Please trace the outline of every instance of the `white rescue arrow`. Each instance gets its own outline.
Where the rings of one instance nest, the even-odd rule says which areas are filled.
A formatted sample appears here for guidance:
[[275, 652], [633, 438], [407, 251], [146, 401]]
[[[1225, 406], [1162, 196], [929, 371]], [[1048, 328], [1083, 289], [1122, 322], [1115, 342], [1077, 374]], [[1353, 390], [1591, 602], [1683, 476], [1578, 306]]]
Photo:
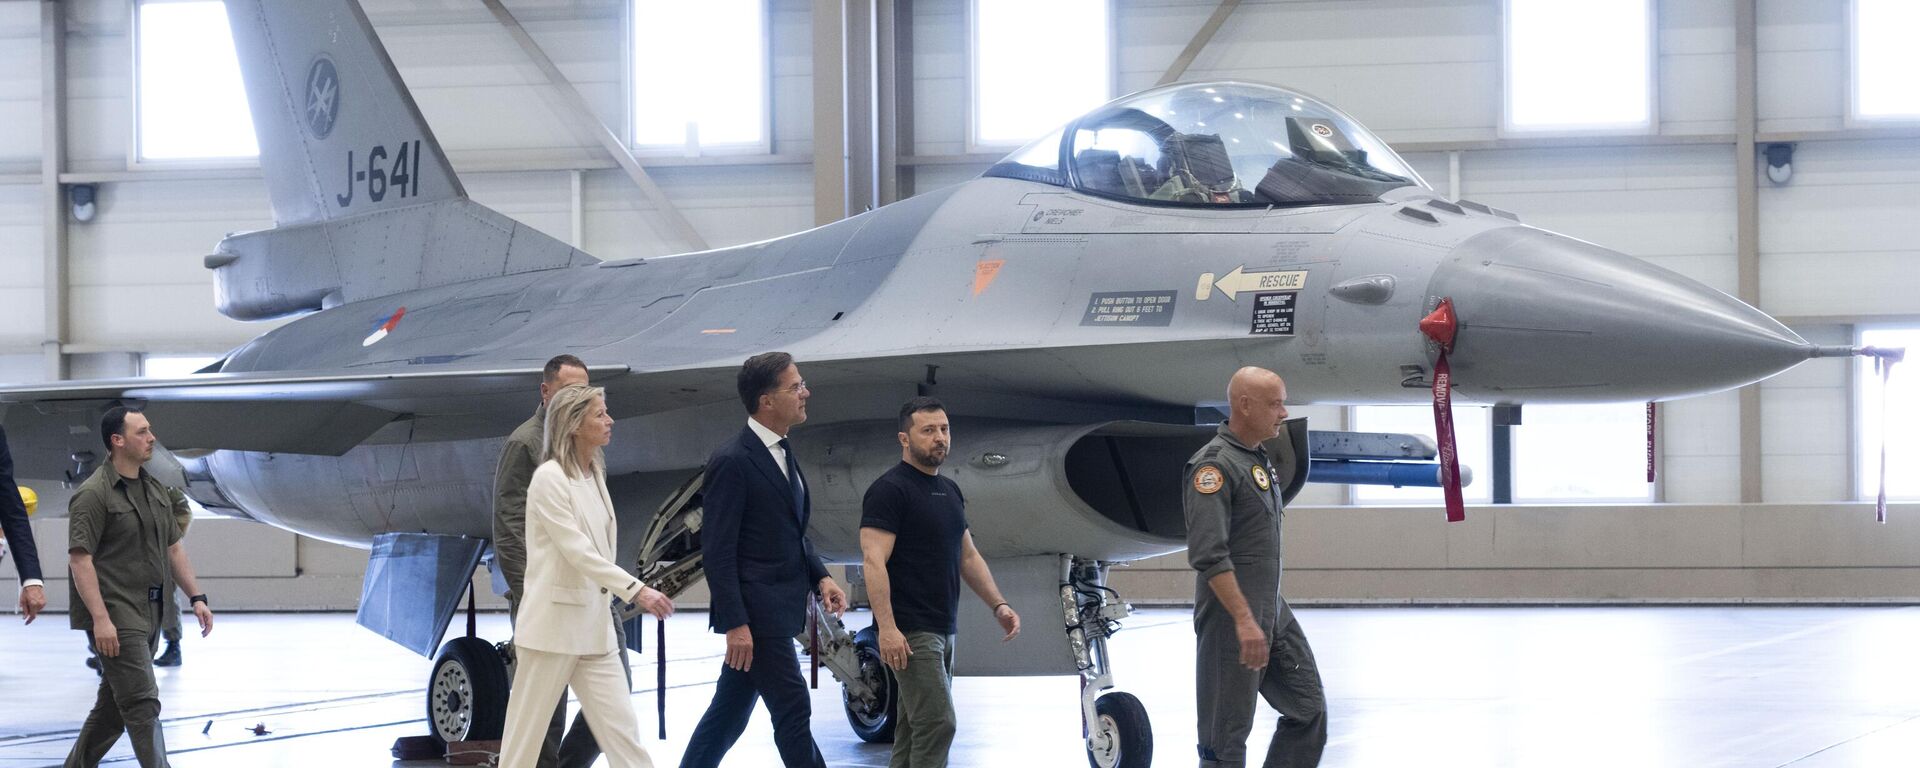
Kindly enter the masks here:
[[1239, 266], [1226, 275], [1218, 278], [1214, 282], [1214, 288], [1226, 295], [1229, 300], [1236, 300], [1237, 293], [1251, 291], [1296, 290], [1303, 288], [1308, 272], [1304, 271], [1255, 272], [1249, 273], [1244, 271], [1244, 266]]

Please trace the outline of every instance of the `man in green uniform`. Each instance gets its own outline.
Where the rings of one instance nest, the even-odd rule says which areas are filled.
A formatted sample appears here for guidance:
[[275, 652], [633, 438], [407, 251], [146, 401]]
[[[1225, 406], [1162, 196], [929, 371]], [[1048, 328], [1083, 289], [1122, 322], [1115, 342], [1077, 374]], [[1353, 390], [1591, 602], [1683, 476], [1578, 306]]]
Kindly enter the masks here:
[[93, 768], [126, 731], [142, 768], [163, 768], [168, 765], [159, 717], [161, 707], [152, 662], [166, 594], [178, 584], [186, 590], [204, 636], [210, 632], [213, 618], [206, 595], [200, 593], [171, 508], [176, 496], [143, 468], [152, 455], [156, 439], [146, 417], [140, 411], [118, 406], [104, 414], [100, 431], [110, 459], [80, 485], [69, 504], [70, 618], [71, 628], [89, 632], [89, 645], [102, 662], [98, 697], [65, 762], [66, 768]]
[[[534, 471], [542, 461], [546, 406], [553, 394], [568, 386], [588, 384], [587, 365], [574, 355], [564, 354], [551, 358], [544, 367], [540, 391], [541, 403], [531, 417], [508, 436], [497, 468], [492, 546], [508, 586], [510, 621], [515, 620], [522, 595], [527, 558], [525, 538], [525, 508], [527, 491]], [[538, 768], [588, 768], [598, 759], [601, 751], [586, 722], [584, 710], [575, 720], [573, 727], [562, 739], [566, 702], [564, 694], [557, 704], [536, 764]], [[618, 645], [626, 646], [621, 622], [615, 621]], [[623, 665], [628, 661], [622, 652]]]
[[[156, 667], [170, 667], [181, 666], [183, 659], [179, 646], [182, 636], [180, 613], [175, 595], [180, 590], [176, 589], [167, 593], [161, 614], [164, 638], [166, 642], [165, 650], [153, 660]], [[182, 540], [192, 520], [192, 513], [185, 496], [180, 490], [168, 486], [169, 498], [167, 508], [171, 510]], [[98, 672], [100, 668], [100, 658], [96, 655], [85, 660], [86, 666]]]
[[1277, 436], [1286, 417], [1284, 381], [1272, 371], [1248, 366], [1235, 373], [1229, 385], [1230, 418], [1187, 464], [1184, 506], [1190, 565], [1197, 571], [1196, 597], [1198, 748], [1201, 768], [1238, 768], [1246, 764], [1246, 740], [1251, 730], [1256, 697], [1263, 697], [1282, 715], [1263, 763], [1269, 768], [1305, 768], [1318, 765], [1328, 736], [1324, 692], [1310, 646], [1280, 592], [1282, 491], [1263, 443]]

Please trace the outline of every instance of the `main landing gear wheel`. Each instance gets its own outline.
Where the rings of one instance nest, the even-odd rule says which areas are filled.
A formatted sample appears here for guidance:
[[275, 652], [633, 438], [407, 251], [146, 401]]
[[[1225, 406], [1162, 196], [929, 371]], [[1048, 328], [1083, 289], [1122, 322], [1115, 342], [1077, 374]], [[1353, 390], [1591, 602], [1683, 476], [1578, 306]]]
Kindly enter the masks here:
[[500, 651], [492, 644], [476, 637], [459, 637], [444, 644], [435, 661], [428, 685], [427, 713], [430, 735], [443, 744], [461, 741], [501, 739], [505, 718], [509, 688], [508, 672]]
[[1105, 747], [1098, 749], [1089, 749], [1088, 756], [1092, 768], [1146, 768], [1151, 765], [1153, 747], [1151, 728], [1144, 705], [1132, 693], [1112, 692], [1101, 696], [1096, 700], [1097, 722], [1093, 725], [1109, 737], [1101, 741]]
[[893, 743], [897, 717], [898, 693], [893, 671], [882, 662], [877, 643], [877, 633], [870, 627], [854, 635], [860, 677], [875, 694], [871, 701], [862, 701], [843, 687], [843, 701], [848, 722], [859, 738], [868, 743]]

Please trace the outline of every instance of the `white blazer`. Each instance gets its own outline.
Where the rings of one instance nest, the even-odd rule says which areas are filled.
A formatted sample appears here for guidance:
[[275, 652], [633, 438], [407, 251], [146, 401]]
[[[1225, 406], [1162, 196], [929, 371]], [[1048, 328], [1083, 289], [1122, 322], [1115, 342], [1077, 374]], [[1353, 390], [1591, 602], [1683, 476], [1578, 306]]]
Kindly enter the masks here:
[[603, 476], [597, 475], [579, 480], [569, 478], [556, 461], [549, 460], [535, 468], [526, 499], [526, 596], [520, 606], [513, 640], [517, 646], [546, 652], [576, 655], [604, 655], [616, 648], [610, 601], [625, 599], [636, 592], [640, 581], [613, 561], [618, 527]]

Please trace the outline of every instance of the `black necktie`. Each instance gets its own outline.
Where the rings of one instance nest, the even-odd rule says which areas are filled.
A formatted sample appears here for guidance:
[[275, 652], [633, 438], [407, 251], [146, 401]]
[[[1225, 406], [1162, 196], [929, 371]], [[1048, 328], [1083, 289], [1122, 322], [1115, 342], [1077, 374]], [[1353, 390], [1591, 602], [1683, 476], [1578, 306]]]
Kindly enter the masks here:
[[806, 507], [806, 490], [801, 478], [795, 457], [788, 439], [782, 438], [778, 443], [784, 452], [786, 475], [794, 501], [794, 513], [797, 519], [804, 522], [804, 511]]

